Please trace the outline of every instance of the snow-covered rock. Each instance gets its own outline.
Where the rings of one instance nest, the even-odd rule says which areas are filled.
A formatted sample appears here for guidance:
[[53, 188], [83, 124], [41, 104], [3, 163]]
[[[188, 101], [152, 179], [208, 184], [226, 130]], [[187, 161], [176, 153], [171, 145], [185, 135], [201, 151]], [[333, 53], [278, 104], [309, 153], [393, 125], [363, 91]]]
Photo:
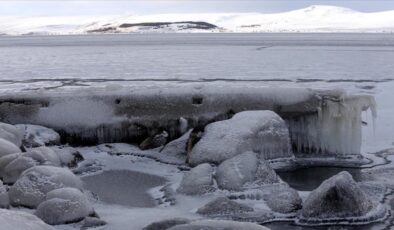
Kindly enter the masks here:
[[11, 154], [16, 153], [20, 153], [21, 151], [21, 149], [11, 142], [2, 138], [0, 138], [0, 157], [2, 157]]
[[177, 225], [186, 224], [190, 222], [190, 220], [182, 218], [175, 218], [173, 219], [168, 219], [159, 221], [152, 223], [142, 229], [145, 230], [163, 230], [168, 229], [172, 227]]
[[46, 200], [39, 205], [35, 214], [45, 222], [52, 225], [62, 224], [74, 222], [77, 222], [94, 213], [94, 211], [90, 203], [87, 198], [80, 190], [73, 188], [61, 188], [59, 189], [53, 190], [47, 193]]
[[256, 153], [251, 152], [247, 152], [242, 154], [226, 160], [219, 165], [216, 171], [216, 179], [219, 187], [223, 189], [232, 190], [241, 190], [245, 183], [254, 181], [256, 177], [256, 174], [259, 163], [259, 159], [257, 157]]
[[23, 135], [20, 131], [16, 126], [0, 122], [0, 138], [2, 138], [9, 141], [19, 147], [21, 146], [22, 142]]
[[[61, 166], [61, 160], [58, 154], [52, 149], [48, 147], [42, 146], [41, 147], [33, 148], [28, 150], [26, 154], [23, 155], [28, 156], [29, 156], [38, 161], [42, 164], [47, 164], [57, 166]], [[41, 157], [41, 161], [40, 159]]]
[[55, 189], [66, 187], [82, 188], [82, 181], [69, 170], [68, 169], [51, 166], [35, 166], [23, 172], [21, 176], [11, 188], [10, 187], [9, 194], [10, 200], [12, 205], [21, 206], [33, 207], [37, 207], [40, 203], [44, 201], [47, 193]]
[[4, 170], [7, 165], [11, 162], [16, 159], [20, 156], [21, 156], [21, 153], [13, 153], [15, 154], [11, 154], [1, 157], [0, 158], [0, 177], [3, 178], [4, 174]]
[[4, 208], [8, 208], [9, 206], [9, 200], [8, 193], [6, 188], [0, 180], [0, 209]]
[[282, 184], [277, 186], [272, 186], [274, 187], [270, 193], [265, 197], [266, 203], [271, 210], [275, 212], [284, 213], [291, 213], [301, 209], [302, 205], [302, 200], [296, 190], [290, 187], [286, 184]]
[[3, 179], [4, 183], [11, 184], [15, 183], [23, 172], [28, 169], [38, 164], [39, 163], [30, 157], [24, 156], [20, 156], [11, 162], [4, 168], [3, 175]]
[[161, 151], [161, 153], [167, 155], [182, 159], [184, 159], [186, 161], [187, 152], [186, 147], [187, 149], [187, 143], [189, 139], [191, 131], [193, 130], [190, 130], [184, 134], [179, 138], [168, 143]]
[[55, 145], [60, 143], [60, 136], [58, 133], [51, 129], [41, 126], [37, 125], [19, 124], [18, 125], [14, 125], [23, 133], [23, 145], [27, 147], [36, 147], [50, 145]]
[[310, 194], [303, 204], [303, 207], [299, 218], [308, 220], [309, 218], [316, 219], [350, 218], [363, 216], [373, 209], [373, 204], [369, 197], [365, 194], [358, 184], [354, 181], [352, 177], [348, 172], [344, 171], [326, 180], [316, 189], [310, 193]]
[[238, 214], [248, 212], [252, 212], [253, 210], [254, 209], [244, 204], [240, 204], [227, 198], [228, 197], [219, 197], [210, 202], [206, 204], [202, 207], [197, 210], [197, 213], [202, 215], [211, 216], [219, 215], [234, 214]]
[[290, 146], [289, 132], [284, 120], [275, 113], [271, 111], [245, 111], [234, 115], [232, 119], [211, 123], [205, 127], [205, 131], [200, 141], [193, 148], [188, 162], [193, 165], [197, 165], [203, 163], [220, 163], [235, 156], [248, 151], [252, 151], [258, 153], [260, 159], [272, 159], [293, 157]]
[[84, 159], [83, 157], [75, 148], [67, 146], [52, 146], [51, 149], [55, 151], [60, 159], [61, 164], [68, 167], [73, 168], [77, 166], [78, 162], [82, 161]]
[[162, 133], [157, 134], [152, 137], [149, 137], [142, 142], [139, 146], [142, 150], [151, 149], [155, 148], [160, 147], [166, 144], [169, 134], [165, 131], [160, 132]]
[[254, 182], [255, 184], [260, 185], [272, 184], [281, 182], [281, 179], [271, 167], [268, 163], [267, 161], [262, 160], [258, 163], [260, 163], [257, 169], [256, 175], [256, 179]]
[[213, 180], [213, 170], [212, 166], [206, 163], [197, 166], [191, 169], [189, 172], [185, 172], [179, 187], [176, 192], [182, 193], [188, 195], [200, 195], [206, 193], [211, 192], [215, 190]]
[[85, 217], [82, 223], [81, 230], [89, 229], [93, 228], [97, 228], [97, 227], [106, 225], [107, 223], [107, 222], [96, 217]]
[[31, 214], [25, 212], [17, 211], [13, 211], [4, 209], [0, 209], [0, 229], [7, 230], [56, 230], [51, 226], [46, 224], [41, 220], [37, 217]]
[[232, 221], [218, 220], [198, 220], [187, 224], [177, 225], [168, 229], [169, 230], [238, 230], [242, 229], [253, 230], [268, 230], [268, 228], [259, 225], [254, 223], [249, 223]]

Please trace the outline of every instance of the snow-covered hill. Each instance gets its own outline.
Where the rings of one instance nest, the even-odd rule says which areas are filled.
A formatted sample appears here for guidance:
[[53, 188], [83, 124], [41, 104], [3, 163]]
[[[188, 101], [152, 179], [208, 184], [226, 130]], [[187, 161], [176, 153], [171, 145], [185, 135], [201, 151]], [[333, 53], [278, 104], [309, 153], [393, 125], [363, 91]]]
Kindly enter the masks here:
[[333, 6], [311, 6], [307, 8], [281, 13], [268, 14], [256, 13], [228, 13], [206, 14], [169, 14], [147, 15], [92, 17], [0, 17], [0, 34], [18, 35], [27, 34], [74, 34], [97, 33], [145, 33], [154, 32], [158, 33], [175, 32], [394, 32], [394, 11], [367, 13], [360, 12], [345, 8]]

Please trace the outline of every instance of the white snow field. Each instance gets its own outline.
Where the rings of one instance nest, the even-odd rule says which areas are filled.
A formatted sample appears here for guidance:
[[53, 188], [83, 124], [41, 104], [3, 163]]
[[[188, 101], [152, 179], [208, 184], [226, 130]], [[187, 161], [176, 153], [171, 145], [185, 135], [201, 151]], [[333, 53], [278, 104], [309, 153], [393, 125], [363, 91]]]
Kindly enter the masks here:
[[[310, 229], [317, 225], [335, 228], [371, 230], [393, 228], [391, 216], [394, 184], [393, 148], [394, 136], [393, 80], [394, 36], [389, 34], [212, 34], [99, 35], [79, 36], [0, 36], [0, 121], [17, 125], [0, 124], [0, 177], [4, 180], [8, 174], [12, 180], [0, 186], [0, 205], [11, 210], [0, 209], [1, 221], [14, 226], [28, 224], [38, 229], [73, 230], [88, 226], [112, 230], [135, 229], [191, 229], [195, 228], [264, 229]], [[230, 153], [228, 158], [193, 167], [185, 162], [193, 155], [193, 149], [205, 141], [208, 150], [221, 150], [237, 143], [231, 140], [204, 140], [204, 136], [209, 136], [208, 126], [225, 120], [228, 128], [214, 131], [220, 137], [229, 134], [249, 140], [251, 145]], [[268, 126], [272, 133], [282, 131], [282, 147], [287, 149], [290, 141], [289, 155], [271, 151], [269, 160], [259, 158], [260, 143], [255, 144], [248, 136], [266, 129], [255, 129], [269, 118], [280, 122], [280, 127]], [[30, 214], [35, 214], [54, 226], [48, 226]], [[253, 111], [250, 116], [242, 116], [242, 111]], [[350, 16], [357, 13], [342, 10]], [[141, 142], [148, 149], [140, 150]], [[338, 206], [334, 199], [346, 205]]]
[[39, 34], [44, 35], [75, 34], [98, 33], [194, 33], [203, 32], [207, 33], [218, 32], [329, 32], [394, 32], [394, 11], [379, 12], [367, 13], [355, 11], [351, 9], [333, 6], [315, 5], [306, 8], [287, 12], [266, 14], [262, 13], [237, 13], [183, 14], [138, 15], [120, 16], [90, 17], [83, 16], [75, 17], [9, 17], [0, 17], [0, 34], [19, 35]]

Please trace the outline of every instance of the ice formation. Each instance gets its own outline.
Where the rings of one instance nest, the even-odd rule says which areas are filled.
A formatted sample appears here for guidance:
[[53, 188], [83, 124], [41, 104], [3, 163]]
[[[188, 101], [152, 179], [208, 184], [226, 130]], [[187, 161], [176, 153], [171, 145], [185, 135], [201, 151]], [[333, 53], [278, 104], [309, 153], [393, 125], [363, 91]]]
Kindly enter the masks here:
[[272, 211], [280, 213], [292, 213], [302, 208], [302, 200], [297, 191], [286, 184], [282, 185], [273, 187], [274, 188], [268, 195], [264, 197], [265, 200], [267, 205]]
[[215, 191], [213, 179], [212, 173], [213, 175], [213, 167], [206, 163], [197, 166], [192, 169], [188, 172], [184, 173], [184, 175], [180, 184], [179, 189], [178, 187], [177, 192], [189, 195], [200, 195], [205, 193]]
[[36, 215], [45, 222], [52, 225], [62, 224], [80, 221], [84, 218], [94, 213], [94, 211], [90, 203], [85, 195], [79, 190], [75, 188], [60, 188], [48, 192], [46, 196], [46, 200], [39, 205], [35, 214]]
[[46, 224], [41, 220], [37, 217], [31, 214], [25, 212], [19, 211], [13, 211], [4, 209], [0, 209], [0, 220], [1, 226], [0, 228], [6, 230], [40, 230], [56, 230], [51, 226]]
[[251, 230], [268, 230], [268, 228], [259, 225], [254, 223], [248, 223], [232, 221], [220, 220], [198, 220], [196, 221], [191, 221], [191, 222], [187, 224], [177, 225], [168, 229], [169, 230], [200, 230], [198, 229], [211, 230], [221, 229], [232, 230], [246, 229]]
[[11, 154], [15, 153], [19, 153], [22, 151], [16, 145], [9, 141], [4, 139], [0, 138], [0, 157], [2, 157]]
[[82, 188], [82, 181], [69, 170], [64, 168], [61, 168], [53, 166], [35, 166], [25, 171], [24, 171], [14, 185], [10, 188], [9, 193], [11, 204], [18, 206], [37, 207], [40, 203], [44, 201], [47, 193], [55, 189], [66, 187], [72, 187], [80, 189]]
[[16, 126], [0, 122], [0, 138], [2, 138], [11, 142], [17, 146], [20, 147], [22, 143], [22, 139], [23, 135]]
[[162, 131], [162, 132], [146, 139], [140, 144], [140, 147], [142, 150], [151, 149], [163, 146], [166, 144], [168, 138], [168, 134], [166, 131]]
[[214, 163], [220, 163], [230, 158], [248, 151], [253, 151], [259, 154], [259, 158], [266, 159], [288, 158], [293, 156], [290, 146], [289, 132], [285, 123], [277, 114], [271, 111], [246, 111], [238, 113], [232, 118], [228, 120], [215, 122], [210, 124], [205, 127], [205, 131], [200, 141], [194, 147], [190, 155], [189, 161], [192, 165], [196, 165], [207, 162]]
[[[55, 151], [59, 158], [61, 163], [61, 165], [67, 166], [72, 168], [77, 166], [78, 162], [82, 161], [83, 159], [82, 155], [74, 148], [69, 146], [60, 146], [62, 147], [56, 146], [52, 146], [51, 149]], [[0, 161], [1, 163], [1, 158]]]
[[373, 97], [369, 96], [349, 96], [344, 93], [340, 97], [336, 98], [327, 97], [323, 97], [322, 104], [318, 111], [318, 116], [314, 115], [294, 117], [287, 120], [289, 126], [294, 153], [315, 153], [324, 155], [333, 154], [341, 156], [351, 154], [356, 155], [360, 154], [361, 144], [361, 125], [362, 121], [361, 116], [363, 111], [371, 109], [372, 115], [375, 120], [376, 116], [376, 105]]
[[11, 162], [16, 159], [20, 156], [21, 156], [21, 153], [13, 153], [15, 154], [11, 154], [1, 157], [0, 158], [0, 177], [3, 178], [4, 176], [4, 170], [7, 165]]
[[49, 145], [60, 144], [60, 136], [58, 133], [51, 129], [42, 126], [34, 125], [23, 124], [19, 124], [14, 126], [20, 130], [20, 132], [23, 133], [23, 145], [27, 147], [36, 147]]
[[187, 152], [186, 150], [188, 141], [192, 130], [189, 130], [179, 138], [168, 143], [160, 152], [161, 153], [168, 156], [173, 156], [182, 160], [183, 160], [183, 163], [186, 162], [186, 158]]
[[37, 159], [36, 160], [40, 162], [42, 164], [48, 164], [56, 166], [61, 166], [61, 161], [59, 155], [52, 149], [48, 147], [42, 146], [41, 147], [33, 148], [28, 150], [26, 154], [23, 155], [30, 156], [34, 159], [35, 159], [34, 155], [42, 159], [41, 160]]
[[300, 219], [306, 222], [315, 222], [319, 220], [326, 222], [330, 220], [333, 222], [354, 218], [365, 216], [375, 207], [369, 196], [367, 196], [361, 188], [348, 172], [344, 171], [326, 180], [316, 189], [310, 193], [310, 194], [303, 204], [303, 207], [300, 215]]
[[175, 218], [173, 219], [168, 219], [159, 221], [152, 223], [142, 229], [145, 230], [163, 230], [168, 229], [172, 227], [177, 225], [186, 224], [190, 222], [190, 220], [183, 218]]
[[30, 157], [22, 156], [21, 156], [11, 162], [4, 168], [3, 173], [3, 179], [4, 183], [11, 184], [15, 183], [18, 179], [21, 174], [26, 170], [38, 164], [39, 163]]

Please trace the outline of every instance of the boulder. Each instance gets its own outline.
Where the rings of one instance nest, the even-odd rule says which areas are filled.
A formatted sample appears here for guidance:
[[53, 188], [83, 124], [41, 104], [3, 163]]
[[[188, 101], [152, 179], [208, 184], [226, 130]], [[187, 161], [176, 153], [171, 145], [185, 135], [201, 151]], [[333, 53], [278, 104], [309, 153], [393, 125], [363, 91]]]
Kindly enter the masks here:
[[317, 189], [313, 190], [303, 204], [303, 207], [301, 213], [301, 219], [332, 219], [354, 217], [360, 217], [365, 215], [373, 208], [373, 204], [369, 197], [365, 194], [358, 184], [358, 183], [354, 181], [352, 177], [349, 173], [344, 171], [324, 181]]
[[196, 220], [198, 221], [194, 221], [187, 224], [177, 225], [168, 229], [169, 230], [238, 230], [242, 229], [253, 230], [268, 230], [268, 228], [262, 226], [254, 223], [239, 222], [235, 221], [217, 220]]
[[61, 165], [64, 166], [71, 168], [77, 167], [78, 163], [83, 160], [85, 159], [83, 157], [75, 148], [67, 146], [52, 146], [51, 149], [55, 151], [60, 159]]
[[8, 193], [6, 188], [0, 180], [0, 209], [7, 208], [9, 208], [9, 200]]
[[197, 166], [190, 170], [189, 172], [185, 172], [179, 187], [176, 192], [182, 193], [188, 195], [201, 195], [205, 193], [211, 192], [215, 190], [213, 180], [213, 170], [212, 166], [206, 163]]
[[13, 125], [8, 124], [0, 122], [0, 138], [4, 139], [9, 141], [18, 147], [20, 147], [22, 144], [23, 133], [16, 127]]
[[23, 145], [30, 148], [51, 145], [55, 145], [60, 144], [60, 136], [58, 133], [51, 129], [41, 126], [37, 125], [17, 124], [19, 125], [15, 125], [20, 131], [23, 135]]
[[301, 209], [302, 205], [302, 200], [297, 191], [286, 184], [281, 184], [277, 186], [273, 186], [273, 188], [271, 192], [264, 198], [268, 207], [273, 211], [275, 212], [287, 214], [287, 213], [291, 213], [295, 212], [300, 209]]
[[141, 150], [151, 149], [163, 146], [166, 144], [169, 134], [165, 131], [164, 131], [160, 133], [153, 136], [154, 137], [149, 137], [142, 142], [139, 146]]
[[293, 157], [291, 150], [289, 132], [285, 122], [275, 113], [271, 111], [244, 111], [236, 114], [229, 120], [215, 122], [207, 125], [200, 141], [195, 145], [190, 154], [188, 162], [192, 165], [197, 165], [203, 163], [214, 163], [218, 164], [237, 155], [241, 154], [248, 151], [252, 151], [257, 153], [260, 159], [272, 159]]
[[166, 155], [172, 156], [183, 159], [186, 161], [187, 151], [187, 143], [189, 139], [190, 135], [190, 134], [192, 130], [190, 130], [184, 134], [179, 138], [168, 143], [160, 152]]
[[48, 225], [41, 220], [37, 217], [31, 214], [25, 212], [19, 211], [13, 211], [4, 209], [0, 209], [0, 229], [9, 230], [55, 230], [52, 226]]
[[0, 138], [0, 157], [2, 157], [11, 154], [16, 153], [20, 153], [21, 151], [21, 149], [11, 142], [2, 138]]
[[238, 190], [242, 190], [245, 183], [254, 181], [256, 177], [256, 174], [259, 163], [259, 159], [257, 157], [256, 153], [251, 152], [247, 152], [242, 154], [226, 160], [219, 165], [216, 171], [216, 179], [219, 187], [223, 189], [240, 191]]
[[100, 219], [96, 217], [85, 217], [85, 218], [82, 223], [81, 230], [89, 229], [99, 227], [99, 226], [103, 226], [107, 224], [106, 221]]
[[48, 192], [46, 196], [46, 200], [39, 205], [35, 214], [36, 215], [45, 222], [52, 225], [64, 224], [68, 223], [77, 222], [94, 213], [94, 211], [90, 203], [85, 195], [79, 190], [75, 188], [60, 188]]
[[33, 208], [37, 207], [40, 203], [44, 201], [47, 193], [55, 189], [66, 187], [71, 187], [75, 188], [82, 189], [82, 181], [76, 176], [68, 169], [51, 166], [35, 166], [25, 171], [24, 171], [20, 177], [10, 189], [9, 194], [10, 200], [12, 205], [19, 206], [24, 206], [28, 207]]
[[16, 159], [20, 156], [21, 156], [21, 153], [13, 153], [15, 154], [11, 154], [1, 157], [0, 158], [0, 177], [3, 178], [4, 170], [7, 165], [11, 162]]
[[145, 230], [163, 230], [168, 229], [172, 227], [177, 225], [186, 224], [190, 222], [188, 219], [180, 218], [176, 218], [172, 219], [164, 220], [152, 223], [142, 229]]
[[61, 166], [61, 162], [60, 158], [56, 152], [52, 149], [48, 147], [43, 146], [41, 147], [40, 147], [29, 149], [25, 155], [29, 156], [36, 160], [40, 162], [40, 164], [45, 164], [57, 166]]
[[261, 160], [257, 169], [256, 176], [255, 184], [260, 185], [273, 184], [281, 182], [281, 179], [271, 167], [267, 161]]
[[39, 163], [30, 157], [27, 157], [22, 155], [12, 161], [4, 168], [3, 173], [3, 182], [7, 184], [11, 184], [15, 183], [23, 172], [28, 169], [38, 164]]
[[208, 203], [202, 207], [197, 210], [197, 213], [202, 215], [209, 216], [225, 215], [230, 214], [236, 214], [248, 212], [252, 212], [253, 208], [243, 204], [240, 204], [227, 198], [228, 197], [219, 197]]

